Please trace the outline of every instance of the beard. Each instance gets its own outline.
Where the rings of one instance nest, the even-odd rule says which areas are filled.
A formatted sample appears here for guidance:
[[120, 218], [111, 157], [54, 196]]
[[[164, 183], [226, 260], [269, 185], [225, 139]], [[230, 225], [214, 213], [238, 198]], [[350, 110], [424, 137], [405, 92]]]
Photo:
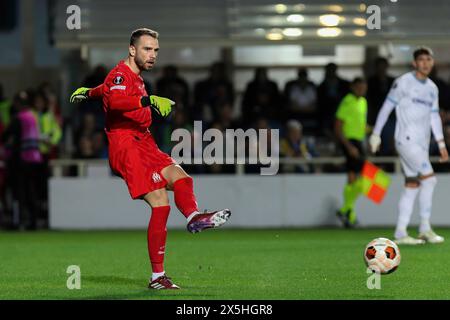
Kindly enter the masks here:
[[134, 59], [135, 62], [139, 69], [139, 70], [143, 71], [147, 71], [151, 69], [152, 67], [153, 66], [148, 66], [147, 68], [145, 61], [137, 56]]

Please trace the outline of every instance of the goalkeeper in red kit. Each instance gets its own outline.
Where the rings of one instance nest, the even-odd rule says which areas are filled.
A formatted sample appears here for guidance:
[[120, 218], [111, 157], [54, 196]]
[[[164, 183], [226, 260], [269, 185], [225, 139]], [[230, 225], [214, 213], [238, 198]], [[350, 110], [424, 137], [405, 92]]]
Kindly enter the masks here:
[[151, 289], [179, 289], [165, 273], [163, 262], [164, 258], [167, 232], [166, 226], [170, 210], [168, 190], [173, 191], [176, 206], [186, 218], [188, 231], [194, 233], [223, 225], [229, 219], [231, 212], [227, 209], [217, 211], [200, 213], [197, 204], [193, 189], [193, 180], [173, 159], [158, 148], [149, 130], [151, 124], [156, 114], [166, 118], [174, 104], [170, 99], [147, 94], [141, 72], [152, 69], [156, 61], [159, 49], [158, 33], [150, 29], [142, 28], [134, 31], [131, 35], [128, 57], [117, 65], [108, 75], [103, 84], [95, 88], [79, 88], [72, 94], [70, 102], [79, 102], [86, 99], [102, 98], [106, 121], [105, 129], [109, 143], [109, 162], [112, 170], [126, 182], [130, 194], [133, 199], [142, 199], [150, 205], [152, 211], [147, 233], [148, 251], [153, 273], [148, 285]]

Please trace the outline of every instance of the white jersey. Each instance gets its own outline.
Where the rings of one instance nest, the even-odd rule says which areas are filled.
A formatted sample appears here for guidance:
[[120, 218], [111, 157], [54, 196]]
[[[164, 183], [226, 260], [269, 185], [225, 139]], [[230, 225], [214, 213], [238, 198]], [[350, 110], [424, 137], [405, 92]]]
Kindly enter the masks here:
[[439, 113], [438, 98], [438, 89], [434, 82], [428, 78], [424, 80], [417, 79], [414, 71], [405, 74], [396, 79], [387, 97], [389, 101], [396, 105], [395, 109], [397, 119], [395, 133], [395, 140], [401, 144], [407, 144], [411, 143], [420, 145], [424, 150], [428, 151], [430, 141], [431, 125], [431, 116], [433, 112]]

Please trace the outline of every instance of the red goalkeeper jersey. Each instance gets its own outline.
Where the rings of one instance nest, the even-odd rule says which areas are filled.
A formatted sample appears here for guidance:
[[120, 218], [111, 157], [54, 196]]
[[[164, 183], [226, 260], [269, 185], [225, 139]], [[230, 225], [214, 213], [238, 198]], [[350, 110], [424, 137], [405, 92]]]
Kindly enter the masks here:
[[105, 129], [108, 131], [123, 131], [130, 130], [144, 132], [148, 129], [151, 124], [151, 110], [147, 107], [142, 107], [140, 100], [142, 96], [147, 96], [144, 84], [143, 78], [135, 73], [122, 60], [115, 68], [110, 71], [102, 87], [103, 103], [106, 119], [106, 124]]
[[122, 61], [109, 73], [103, 84], [89, 91], [89, 96], [94, 98], [103, 96], [103, 106], [106, 118], [106, 131], [109, 143], [109, 160], [111, 169], [126, 181], [132, 199], [138, 199], [149, 192], [166, 187], [167, 183], [160, 170], [175, 163], [173, 159], [159, 149], [148, 129], [152, 121], [150, 108], [141, 106], [141, 97], [147, 95], [142, 77], [136, 74]]

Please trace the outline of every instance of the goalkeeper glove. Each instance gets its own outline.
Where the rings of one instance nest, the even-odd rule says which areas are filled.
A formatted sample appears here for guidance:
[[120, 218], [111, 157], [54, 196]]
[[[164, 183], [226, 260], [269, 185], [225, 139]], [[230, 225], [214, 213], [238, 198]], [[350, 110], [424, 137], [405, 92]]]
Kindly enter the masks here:
[[376, 153], [378, 150], [380, 146], [381, 142], [381, 138], [380, 136], [376, 134], [372, 134], [369, 139], [369, 143], [372, 153]]
[[175, 105], [175, 102], [167, 98], [152, 95], [148, 97], [142, 97], [141, 102], [142, 106], [150, 106], [162, 116], [165, 117], [170, 114], [173, 105]]
[[92, 88], [81, 87], [74, 91], [70, 98], [70, 103], [77, 103], [88, 99], [89, 97], [89, 92], [91, 89]]

